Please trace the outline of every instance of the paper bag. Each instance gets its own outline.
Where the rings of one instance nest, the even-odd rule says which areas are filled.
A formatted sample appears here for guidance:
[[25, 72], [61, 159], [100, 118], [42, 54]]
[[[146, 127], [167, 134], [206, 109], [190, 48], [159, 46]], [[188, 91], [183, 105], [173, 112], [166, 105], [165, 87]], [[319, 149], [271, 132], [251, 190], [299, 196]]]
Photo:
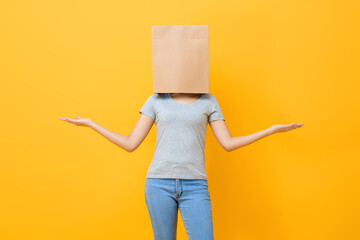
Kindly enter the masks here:
[[209, 93], [209, 55], [208, 32], [208, 25], [152, 25], [152, 55], [153, 77], [153, 89], [154, 93]]

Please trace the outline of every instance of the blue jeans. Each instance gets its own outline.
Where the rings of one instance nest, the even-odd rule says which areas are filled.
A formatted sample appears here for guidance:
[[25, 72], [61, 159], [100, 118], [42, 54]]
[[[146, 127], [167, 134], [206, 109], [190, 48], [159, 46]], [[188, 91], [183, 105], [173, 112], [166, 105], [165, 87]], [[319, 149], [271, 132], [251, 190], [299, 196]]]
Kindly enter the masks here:
[[146, 178], [145, 185], [145, 196], [147, 208], [149, 213], [155, 240], [176, 240], [178, 209], [179, 209], [189, 240], [213, 240], [213, 226], [211, 205], [211, 201], [209, 193], [207, 180], [201, 179], [185, 179], [163, 178]]

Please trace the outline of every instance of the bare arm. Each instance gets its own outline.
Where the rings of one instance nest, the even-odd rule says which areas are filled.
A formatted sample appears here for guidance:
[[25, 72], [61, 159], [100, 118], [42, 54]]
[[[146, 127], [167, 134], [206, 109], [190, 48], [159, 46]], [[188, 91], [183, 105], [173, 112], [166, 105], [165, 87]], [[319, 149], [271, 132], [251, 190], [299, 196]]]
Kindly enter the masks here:
[[107, 139], [118, 146], [129, 152], [135, 151], [143, 141], [150, 131], [154, 123], [153, 119], [146, 115], [141, 113], [139, 118], [134, 127], [129, 135], [125, 135], [113, 132], [99, 125], [90, 119], [84, 119], [79, 117], [75, 117], [78, 119], [63, 118], [59, 118], [73, 124], [79, 126], [85, 126], [89, 127], [99, 133]]
[[286, 125], [274, 125], [266, 129], [249, 135], [233, 137], [230, 133], [224, 120], [216, 120], [209, 123], [212, 130], [216, 138], [219, 143], [225, 150], [229, 152], [241, 147], [248, 145], [254, 142], [272, 134], [280, 132], [285, 132], [303, 126], [303, 124], [299, 124], [295, 123]]

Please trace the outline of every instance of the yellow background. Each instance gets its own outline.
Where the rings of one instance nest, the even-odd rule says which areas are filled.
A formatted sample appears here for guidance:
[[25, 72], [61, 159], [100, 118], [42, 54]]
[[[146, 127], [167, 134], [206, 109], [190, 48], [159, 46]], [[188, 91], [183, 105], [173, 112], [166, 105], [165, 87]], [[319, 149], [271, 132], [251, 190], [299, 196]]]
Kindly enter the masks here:
[[[185, 25], [208, 24], [210, 53], [210, 92], [217, 97], [232, 136], [247, 135], [267, 128], [274, 124], [305, 123], [303, 127], [290, 132], [273, 135], [231, 152], [225, 152], [217, 142], [209, 126], [206, 138], [206, 162], [210, 194], [212, 200], [215, 240], [249, 240], [360, 239], [359, 220], [359, 133], [359, 6], [359, 1], [300, 0], [292, 1], [125, 1], [44, 1], [28, 1], [2, 1], [0, 5], [1, 148], [0, 175], [0, 238], [5, 240], [20, 239], [62, 239], [153, 239], [151, 224], [145, 203], [144, 190], [145, 175], [155, 147], [155, 125], [141, 146], [131, 154], [113, 144], [91, 129], [72, 125], [63, 121], [59, 117], [76, 117], [90, 118], [107, 129], [128, 135], [139, 116], [138, 112], [152, 91], [151, 38], [151, 25]], [[179, 215], [178, 240], [187, 239], [185, 229]]]

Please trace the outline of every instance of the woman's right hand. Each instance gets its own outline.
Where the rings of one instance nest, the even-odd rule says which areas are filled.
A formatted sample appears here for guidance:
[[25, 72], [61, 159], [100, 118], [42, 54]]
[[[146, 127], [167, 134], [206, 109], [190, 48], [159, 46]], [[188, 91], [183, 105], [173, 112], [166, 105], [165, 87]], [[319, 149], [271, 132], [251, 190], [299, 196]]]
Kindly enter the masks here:
[[72, 119], [67, 117], [60, 117], [59, 119], [73, 124], [77, 126], [83, 126], [90, 127], [92, 123], [94, 123], [91, 119], [87, 118], [85, 119], [78, 116], [76, 116], [76, 119]]

